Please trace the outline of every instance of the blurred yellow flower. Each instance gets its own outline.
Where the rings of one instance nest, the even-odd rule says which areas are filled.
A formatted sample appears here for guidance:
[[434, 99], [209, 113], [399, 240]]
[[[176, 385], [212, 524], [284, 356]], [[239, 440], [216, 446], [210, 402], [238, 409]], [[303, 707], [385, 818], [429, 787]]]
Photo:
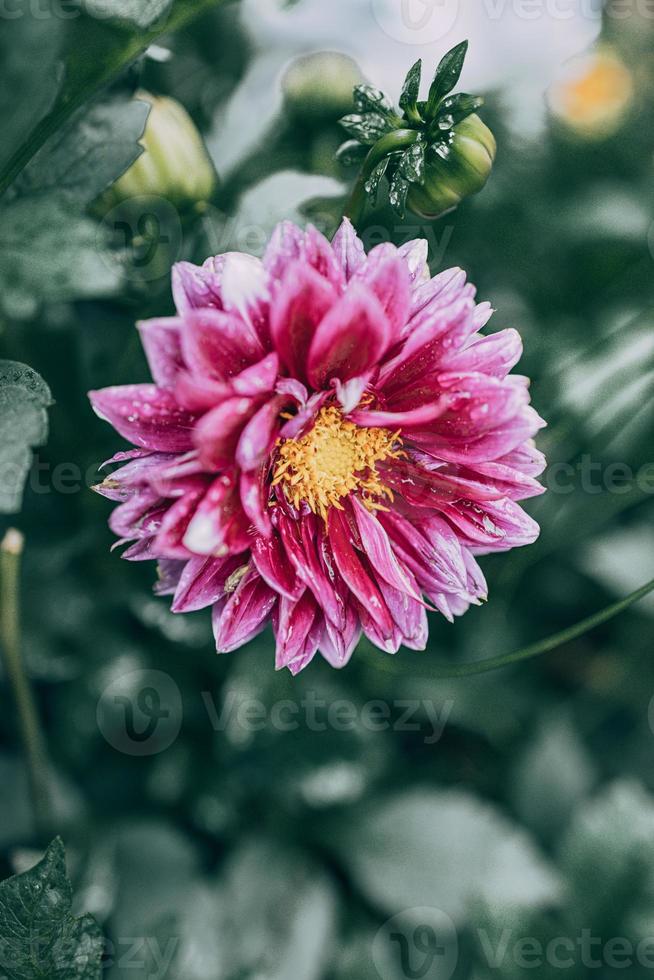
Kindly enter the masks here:
[[548, 99], [551, 111], [561, 121], [580, 135], [590, 137], [600, 137], [609, 135], [617, 129], [623, 120], [633, 100], [634, 92], [634, 81], [632, 73], [612, 48], [604, 46], [569, 63], [564, 74], [549, 90]]

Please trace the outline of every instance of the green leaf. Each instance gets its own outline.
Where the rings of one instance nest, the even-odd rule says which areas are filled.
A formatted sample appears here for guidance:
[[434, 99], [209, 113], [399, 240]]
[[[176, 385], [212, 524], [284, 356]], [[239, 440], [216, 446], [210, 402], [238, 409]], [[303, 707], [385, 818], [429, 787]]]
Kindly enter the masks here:
[[[5, 156], [0, 158], [0, 195], [4, 192], [46, 141], [56, 133], [71, 115], [141, 55], [162, 33], [175, 31], [206, 10], [219, 4], [222, 0], [175, 0], [167, 17], [161, 15], [153, 23], [150, 18], [155, 6], [138, 4], [148, 25], [145, 29], [137, 24], [115, 23], [105, 17], [96, 19], [85, 14], [70, 20], [61, 18], [56, 10], [43, 20], [40, 39], [30, 38], [30, 48], [35, 53], [28, 63], [31, 72], [35, 64], [39, 80], [34, 89], [25, 118], [18, 126], [11, 129], [12, 138], [9, 142], [5, 131], [2, 142], [8, 147]], [[12, 103], [18, 85], [13, 84], [10, 89], [10, 117], [21, 115]], [[13, 36], [7, 42], [18, 50], [22, 59], [27, 60]], [[120, 2], [115, 8], [127, 9], [128, 3]], [[37, 18], [25, 17], [21, 22], [31, 22]], [[67, 27], [66, 35], [61, 34], [64, 23]], [[130, 9], [135, 9], [137, 4], [129, 4]], [[3, 87], [7, 83], [4, 72]]]
[[438, 65], [428, 96], [427, 112], [431, 119], [434, 116], [441, 100], [452, 91], [460, 77], [468, 47], [468, 41], [466, 40], [457, 45], [446, 54]]
[[[610, 921], [617, 927], [624, 927], [624, 919], [630, 912], [643, 911], [643, 899], [652, 910], [651, 883], [654, 878], [654, 798], [637, 781], [625, 779], [614, 783], [578, 809], [560, 848], [560, 865], [567, 878], [572, 900], [570, 904], [577, 922], [588, 928]], [[617, 911], [622, 919], [615, 922]]]
[[362, 113], [373, 111], [385, 113], [392, 110], [392, 103], [382, 91], [369, 85], [363, 84], [355, 86], [353, 95], [354, 99], [354, 104], [357, 112]]
[[84, 205], [91, 203], [104, 189], [121, 176], [143, 151], [139, 141], [143, 133], [149, 110], [148, 103], [124, 96], [114, 96], [82, 109], [39, 151], [14, 185], [19, 195], [40, 194], [53, 189]]
[[[224, 947], [230, 951], [230, 970], [225, 971], [224, 980], [234, 977], [264, 977], [268, 980], [317, 980], [322, 977], [334, 940], [336, 902], [333, 885], [323, 870], [304, 856], [285, 849], [276, 842], [259, 839], [243, 843], [229, 860], [225, 875], [225, 904]], [[242, 930], [244, 921], [248, 921], [248, 930]]]
[[347, 115], [339, 120], [340, 124], [349, 135], [366, 145], [371, 145], [392, 129], [392, 125], [385, 116], [377, 112], [371, 112], [362, 114], [357, 113]]
[[364, 188], [374, 204], [376, 202], [378, 194], [379, 184], [385, 173], [391, 158], [387, 156], [382, 159], [375, 167], [366, 181]]
[[21, 507], [24, 484], [31, 464], [32, 455], [31, 448], [45, 443], [48, 431], [47, 407], [53, 403], [49, 388], [40, 376], [28, 366], [12, 361], [2, 360], [0, 364], [0, 513], [16, 513]]
[[399, 164], [399, 171], [404, 178], [412, 183], [422, 183], [424, 174], [425, 154], [425, 144], [422, 142], [416, 142], [411, 146], [402, 154]]
[[407, 115], [412, 116], [416, 108], [419, 92], [421, 78], [422, 62], [420, 58], [411, 68], [407, 74], [405, 79], [399, 101], [399, 106]]
[[62, 42], [66, 21], [49, 9], [47, 0], [39, 8], [40, 16], [27, 15], [27, 9], [20, 11], [18, 6], [14, 5], [18, 16], [4, 24], [4, 30], [0, 31], [0, 115], [3, 121], [0, 145], [0, 174], [16, 149], [52, 108], [62, 80], [63, 65]]
[[40, 300], [62, 301], [86, 297], [113, 294], [121, 280], [121, 270], [117, 258], [109, 249], [106, 229], [84, 215], [72, 211], [66, 192], [17, 198], [0, 211], [0, 250], [4, 257], [0, 274], [0, 296], [5, 310], [16, 317], [34, 315]]
[[64, 844], [57, 838], [48, 848], [43, 859], [29, 871], [0, 882], [0, 980], [101, 980], [102, 971], [103, 937], [97, 924], [91, 916], [76, 918], [71, 915], [72, 889], [66, 874]]
[[409, 181], [404, 178], [398, 169], [392, 178], [389, 190], [389, 201], [394, 210], [398, 213], [400, 217], [404, 217], [406, 206], [406, 200], [409, 187]]
[[129, 22], [142, 29], [150, 28], [154, 25], [165, 26], [165, 20], [173, 4], [173, 0], [78, 0], [79, 6], [90, 15], [103, 19], [111, 18]]
[[525, 833], [491, 806], [467, 792], [458, 790], [441, 791], [417, 788], [381, 801], [372, 801], [351, 817], [334, 842], [357, 886], [377, 906], [392, 915], [400, 910], [427, 906], [441, 909], [455, 920], [463, 920], [477, 901], [488, 901], [498, 907], [515, 905], [536, 908], [555, 900], [559, 892], [558, 879]]
[[451, 128], [476, 111], [485, 103], [483, 97], [475, 96], [464, 93], [457, 93], [456, 95], [445, 98], [441, 103], [439, 108], [438, 117], [446, 117], [450, 120], [448, 128]]

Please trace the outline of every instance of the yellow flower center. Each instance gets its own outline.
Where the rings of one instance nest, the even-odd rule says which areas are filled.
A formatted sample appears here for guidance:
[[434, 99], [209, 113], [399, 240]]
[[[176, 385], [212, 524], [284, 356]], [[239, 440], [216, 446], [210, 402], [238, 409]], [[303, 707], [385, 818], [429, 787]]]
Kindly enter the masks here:
[[403, 455], [399, 433], [382, 428], [364, 428], [344, 419], [338, 408], [332, 406], [321, 409], [310, 432], [299, 439], [286, 439], [279, 443], [273, 473], [273, 486], [281, 483], [287, 498], [297, 508], [303, 500], [313, 511], [326, 519], [328, 508], [332, 506], [342, 510], [341, 499], [356, 490], [365, 505], [372, 510], [386, 509], [378, 499], [385, 496], [392, 500], [392, 491], [383, 485], [375, 467], [378, 462]]

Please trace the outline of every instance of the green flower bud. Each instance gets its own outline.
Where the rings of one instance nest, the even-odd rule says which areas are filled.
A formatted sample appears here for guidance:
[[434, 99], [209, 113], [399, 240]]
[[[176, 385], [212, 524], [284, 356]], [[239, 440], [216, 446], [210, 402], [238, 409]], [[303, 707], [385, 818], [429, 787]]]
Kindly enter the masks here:
[[361, 76], [358, 68], [353, 60], [345, 55], [334, 52], [320, 52], [299, 57], [290, 65], [283, 79], [283, 90], [287, 106], [301, 120], [315, 123], [326, 118], [334, 119], [347, 110], [350, 104], [353, 86], [361, 81]]
[[467, 49], [467, 42], [463, 42], [447, 53], [438, 66], [426, 101], [418, 100], [422, 65], [420, 59], [407, 73], [397, 111], [384, 94], [366, 85], [358, 85], [354, 91], [355, 112], [340, 120], [351, 139], [339, 150], [340, 159], [347, 165], [366, 155], [347, 212], [355, 223], [368, 196], [374, 203], [383, 178], [388, 182], [388, 197], [392, 206], [403, 216], [406, 205], [421, 217], [435, 218], [454, 208], [466, 197], [479, 191], [486, 183], [495, 158], [496, 144], [492, 133], [475, 112], [484, 100], [464, 93], [449, 95], [459, 79]]
[[164, 197], [179, 210], [201, 206], [211, 198], [216, 185], [216, 174], [201, 137], [189, 114], [179, 102], [167, 97], [158, 97], [139, 90], [135, 98], [149, 103], [151, 107], [143, 136], [140, 141], [144, 151], [125, 173], [115, 182], [103, 199], [103, 204], [110, 207], [138, 196], [151, 195]]
[[422, 184], [412, 183], [408, 190], [406, 203], [411, 210], [422, 217], [433, 219], [443, 215], [457, 206], [465, 197], [475, 194], [484, 187], [490, 174], [496, 154], [496, 141], [491, 131], [476, 114], [472, 114], [453, 128], [451, 142], [428, 148], [425, 157], [424, 178]]

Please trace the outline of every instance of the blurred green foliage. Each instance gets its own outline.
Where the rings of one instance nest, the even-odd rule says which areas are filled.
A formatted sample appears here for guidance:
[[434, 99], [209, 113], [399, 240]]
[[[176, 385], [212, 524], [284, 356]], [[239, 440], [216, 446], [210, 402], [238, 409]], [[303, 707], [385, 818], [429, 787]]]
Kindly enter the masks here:
[[[489, 329], [520, 328], [534, 403], [550, 424], [538, 442], [550, 460], [547, 495], [527, 505], [543, 527], [540, 541], [524, 551], [483, 559], [491, 600], [452, 626], [432, 616], [428, 652], [400, 651], [391, 669], [365, 642], [342, 674], [317, 659], [298, 679], [275, 673], [268, 634], [233, 655], [216, 657], [207, 613], [175, 617], [152, 591], [154, 568], [112, 555], [107, 503], [90, 491], [99, 464], [117, 449], [116, 436], [88, 407], [86, 390], [147, 377], [134, 320], [171, 311], [170, 264], [233, 248], [258, 252], [277, 219], [310, 215], [329, 232], [336, 224], [351, 177], [333, 162], [344, 105], [338, 91], [318, 108], [315, 79], [309, 78], [306, 113], [296, 71], [286, 108], [260, 146], [221, 183], [207, 209], [181, 215], [161, 196], [101, 217], [91, 204], [137, 155], [145, 108], [130, 100], [137, 87], [180, 99], [205, 137], [220, 176], [221, 150], [216, 121], [251, 56], [234, 6], [216, 6], [160, 44], [150, 57], [138, 53], [178, 19], [177, 5], [134, 4], [121, 0], [112, 18], [93, 23], [94, 3], [73, 21], [25, 17], [3, 28], [1, 72], [25, 102], [5, 133], [16, 150], [56, 103], [63, 54], [86, 27], [130, 48], [99, 81], [111, 83], [98, 96], [87, 58], [88, 95], [11, 185], [0, 204], [0, 356], [38, 371], [53, 393], [48, 443], [37, 449], [20, 515], [6, 517], [26, 534], [22, 597], [25, 659], [34, 682], [52, 764], [52, 832], [64, 837], [79, 911], [93, 913], [106, 935], [105, 976], [179, 980], [398, 980], [407, 976], [471, 978], [650, 976], [654, 963], [654, 674], [651, 600], [542, 659], [476, 679], [430, 678], [430, 658], [469, 659], [506, 652], [564, 627], [625, 595], [654, 575], [652, 378], [654, 373], [652, 210], [654, 179], [652, 25], [608, 20], [604, 31], [635, 74], [637, 97], [616, 134], [599, 140], [581, 139], [552, 119], [538, 139], [528, 141], [507, 126], [501, 98], [489, 98], [484, 114], [500, 150], [485, 192], [433, 225], [380, 208], [368, 212], [361, 230], [366, 243], [428, 237], [433, 271], [459, 263], [497, 309]], [[9, 688], [0, 685], [0, 841], [3, 877], [32, 865], [45, 845], [33, 826]], [[145, 723], [159, 711], [170, 712], [150, 740], [125, 737], [126, 705], [141, 703]], [[25, 425], [21, 454], [43, 436]], [[22, 409], [33, 417], [45, 408], [23, 394]], [[13, 979], [40, 974], [9, 971], [0, 961], [0, 975]], [[257, 104], [243, 125], [256, 126]]]

